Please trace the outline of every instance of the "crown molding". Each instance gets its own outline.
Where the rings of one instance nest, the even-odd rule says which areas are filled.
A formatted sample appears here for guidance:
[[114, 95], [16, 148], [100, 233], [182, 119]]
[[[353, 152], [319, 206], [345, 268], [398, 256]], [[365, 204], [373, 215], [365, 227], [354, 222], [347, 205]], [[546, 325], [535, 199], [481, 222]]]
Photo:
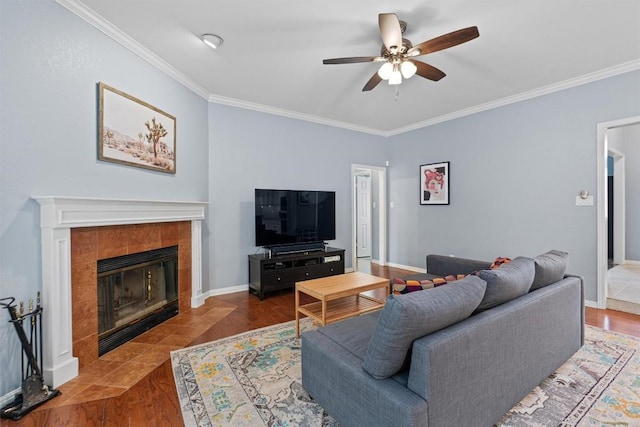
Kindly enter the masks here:
[[213, 103], [217, 103], [285, 117], [302, 120], [314, 123], [356, 131], [385, 137], [389, 136], [386, 132], [376, 129], [356, 125], [292, 111], [212, 94], [179, 71], [101, 16], [78, 0], [55, 0], [59, 4], [72, 12], [132, 52], [203, 98]]
[[79, 1], [75, 0], [56, 0], [56, 2], [75, 14], [132, 52], [189, 89], [206, 100], [209, 96], [209, 92], [162, 59], [157, 55], [126, 34], [103, 17]]
[[636, 60], [625, 63], [599, 71], [570, 79], [540, 88], [518, 94], [468, 108], [403, 127], [390, 131], [387, 136], [393, 136], [463, 117], [515, 103], [575, 87], [600, 80], [640, 69], [640, 60]]
[[277, 115], [319, 124], [346, 129], [385, 137], [390, 135], [386, 132], [381, 130], [328, 119], [321, 117], [278, 108], [261, 104], [244, 101], [232, 98], [225, 97], [211, 94], [209, 97], [209, 102], [237, 107], [265, 113]]
[[384, 137], [390, 137], [470, 115], [530, 99], [633, 71], [640, 69], [640, 60], [636, 60], [536, 89], [475, 106], [388, 131], [366, 127], [265, 105], [212, 94], [172, 66], [79, 1], [75, 0], [54, 0], [92, 25], [96, 28], [192, 91], [210, 102], [301, 120], [318, 124], [341, 128]]

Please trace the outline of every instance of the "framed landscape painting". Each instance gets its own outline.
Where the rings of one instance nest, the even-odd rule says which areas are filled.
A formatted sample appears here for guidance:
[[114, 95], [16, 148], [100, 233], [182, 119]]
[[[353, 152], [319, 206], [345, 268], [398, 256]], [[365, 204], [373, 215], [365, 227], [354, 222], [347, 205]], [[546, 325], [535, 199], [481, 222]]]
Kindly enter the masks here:
[[100, 82], [99, 87], [98, 159], [172, 174], [176, 172], [176, 118], [169, 114], [151, 105], [132, 96]]
[[449, 162], [442, 162], [440, 163], [426, 164], [420, 166], [420, 205], [449, 205]]

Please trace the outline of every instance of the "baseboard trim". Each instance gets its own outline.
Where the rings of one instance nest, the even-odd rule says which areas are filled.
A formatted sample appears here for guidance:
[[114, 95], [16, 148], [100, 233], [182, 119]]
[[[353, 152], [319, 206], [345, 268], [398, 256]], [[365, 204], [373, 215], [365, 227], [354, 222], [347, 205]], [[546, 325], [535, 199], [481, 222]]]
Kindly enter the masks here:
[[600, 308], [597, 302], [588, 300], [585, 300], [585, 306], [588, 307], [597, 309], [601, 309]]
[[405, 265], [394, 263], [389, 262], [388, 264], [387, 262], [387, 266], [411, 271], [419, 273], [426, 273], [426, 269]]
[[209, 297], [214, 296], [228, 294], [237, 292], [246, 291], [248, 292], [249, 288], [249, 284], [245, 284], [243, 285], [239, 285], [228, 287], [210, 290], [206, 293], [206, 295], [205, 299]]

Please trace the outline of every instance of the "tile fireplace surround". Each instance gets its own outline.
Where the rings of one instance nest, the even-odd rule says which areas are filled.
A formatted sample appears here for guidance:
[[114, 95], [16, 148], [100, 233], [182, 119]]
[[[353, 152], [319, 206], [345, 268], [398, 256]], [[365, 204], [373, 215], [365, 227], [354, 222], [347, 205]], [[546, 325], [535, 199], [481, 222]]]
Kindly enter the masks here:
[[[74, 344], [78, 347], [75, 352], [82, 358], [82, 365], [94, 357], [93, 344], [86, 344], [86, 338], [95, 334], [95, 358], [97, 358], [97, 317], [95, 331], [89, 331], [84, 324], [74, 331], [73, 320], [79, 313], [72, 314], [72, 303], [85, 302], [82, 298], [82, 291], [75, 289], [76, 281], [82, 282], [87, 275], [95, 277], [96, 272], [83, 274], [82, 267], [72, 267], [72, 262], [81, 261], [85, 266], [94, 262], [79, 245], [94, 244], [110, 239], [119, 241], [119, 244], [102, 244], [93, 247], [92, 254], [98, 259], [142, 251], [174, 241], [191, 247], [179, 249], [180, 279], [191, 280], [180, 291], [180, 310], [202, 305], [204, 301], [202, 290], [202, 223], [207, 202], [194, 202], [127, 200], [47, 196], [33, 196], [40, 205], [42, 260], [43, 337], [43, 371], [45, 382], [55, 388], [77, 376], [79, 369], [79, 359], [74, 355]], [[91, 319], [96, 308], [90, 309], [82, 303], [81, 315]], [[72, 298], [72, 279], [75, 292]], [[136, 234], [140, 236], [141, 240], [135, 240]], [[184, 263], [191, 266], [185, 269]]]

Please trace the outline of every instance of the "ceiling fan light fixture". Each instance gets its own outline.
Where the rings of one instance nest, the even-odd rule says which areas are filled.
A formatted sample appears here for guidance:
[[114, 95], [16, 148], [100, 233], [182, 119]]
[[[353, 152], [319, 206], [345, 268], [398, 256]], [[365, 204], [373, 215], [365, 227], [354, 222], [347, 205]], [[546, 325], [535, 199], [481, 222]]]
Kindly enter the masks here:
[[378, 71], [378, 76], [384, 80], [388, 80], [393, 72], [394, 68], [393, 64], [389, 62], [387, 62], [382, 65]]
[[378, 56], [366, 56], [323, 59], [323, 64], [345, 64], [379, 62], [383, 62], [382, 66], [373, 74], [362, 89], [363, 93], [375, 88], [381, 81], [386, 80], [391, 85], [401, 85], [403, 77], [407, 79], [414, 75], [437, 82], [446, 76], [444, 72], [433, 66], [414, 58], [420, 56], [448, 49], [479, 37], [478, 27], [474, 26], [450, 32], [414, 45], [411, 41], [403, 37], [406, 29], [406, 22], [399, 20], [395, 13], [379, 13], [378, 18], [379, 31], [383, 42]]
[[400, 71], [397, 66], [395, 66], [393, 71], [390, 76], [388, 82], [389, 85], [398, 85], [402, 83], [402, 75]]
[[214, 49], [216, 49], [220, 47], [223, 43], [224, 42], [223, 38], [219, 36], [214, 34], [207, 33], [202, 35], [202, 39], [205, 44]]
[[417, 69], [417, 67], [413, 62], [409, 61], [405, 61], [400, 65], [400, 69], [402, 76], [406, 79], [407, 79], [411, 77], [416, 73]]

